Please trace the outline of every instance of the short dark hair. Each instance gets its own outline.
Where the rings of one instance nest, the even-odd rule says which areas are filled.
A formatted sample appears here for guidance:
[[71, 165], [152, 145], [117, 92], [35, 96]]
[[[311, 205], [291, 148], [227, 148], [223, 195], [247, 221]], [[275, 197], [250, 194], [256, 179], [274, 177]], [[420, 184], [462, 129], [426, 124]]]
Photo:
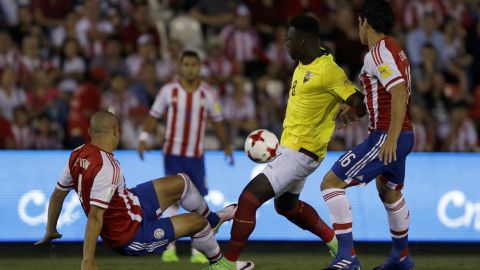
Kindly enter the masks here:
[[200, 57], [198, 53], [196, 51], [190, 50], [186, 50], [182, 51], [182, 52], [180, 56], [180, 61], [184, 60], [183, 59], [183, 58], [188, 57], [193, 57], [197, 58], [198, 61], [200, 61]]
[[389, 3], [385, 0], [365, 0], [365, 1], [360, 12], [360, 18], [368, 20], [366, 21], [370, 24], [375, 31], [386, 34], [390, 33], [394, 25], [394, 14], [392, 9]]
[[315, 37], [319, 37], [320, 33], [319, 25], [318, 21], [314, 17], [306, 15], [299, 15], [292, 18], [289, 25], [297, 30], [301, 32]]

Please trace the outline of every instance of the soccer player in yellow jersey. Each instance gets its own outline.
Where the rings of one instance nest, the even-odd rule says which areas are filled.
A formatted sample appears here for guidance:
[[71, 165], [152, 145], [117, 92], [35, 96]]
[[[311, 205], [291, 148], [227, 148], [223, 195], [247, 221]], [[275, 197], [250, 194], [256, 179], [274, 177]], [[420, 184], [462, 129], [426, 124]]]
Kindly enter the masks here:
[[[335, 126], [334, 118], [345, 119], [353, 117], [360, 117], [366, 114], [366, 108], [363, 102], [363, 96], [348, 79], [343, 71], [334, 61], [333, 57], [326, 49], [322, 48], [319, 38], [319, 26], [317, 20], [309, 16], [297, 16], [291, 20], [287, 35], [287, 49], [292, 58], [299, 62], [294, 72], [289, 97], [280, 148], [275, 159], [267, 165], [263, 171], [252, 180], [245, 188], [239, 198], [228, 247], [223, 264], [212, 265], [207, 269], [230, 270], [236, 269], [235, 264], [255, 226], [256, 218], [256, 210], [266, 201], [275, 197], [275, 207], [276, 211], [301, 228], [309, 231], [318, 236], [327, 244], [334, 255], [337, 250], [337, 242], [333, 230], [325, 224], [314, 209], [307, 203], [299, 200], [299, 195], [308, 176], [316, 170], [326, 153], [327, 147]], [[339, 107], [342, 102], [346, 103]]]

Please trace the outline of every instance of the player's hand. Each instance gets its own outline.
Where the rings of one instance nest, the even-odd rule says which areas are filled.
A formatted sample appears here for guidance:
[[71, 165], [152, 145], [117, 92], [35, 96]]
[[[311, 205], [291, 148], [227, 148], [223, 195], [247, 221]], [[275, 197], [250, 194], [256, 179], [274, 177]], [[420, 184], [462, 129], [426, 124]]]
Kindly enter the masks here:
[[95, 262], [91, 261], [82, 260], [81, 269], [82, 270], [98, 270], [98, 267], [93, 263]]
[[379, 160], [384, 162], [385, 166], [397, 160], [396, 154], [397, 146], [397, 140], [392, 138], [391, 137], [387, 135], [387, 138], [385, 142], [382, 146], [379, 152]]
[[337, 122], [339, 126], [339, 128], [342, 128], [349, 124], [353, 122], [356, 122], [358, 119], [354, 112], [353, 112], [348, 104], [343, 103], [338, 106], [336, 113], [334, 114], [333, 121]]
[[229, 165], [232, 166], [234, 165], [234, 161], [233, 152], [231, 148], [232, 147], [228, 147], [224, 149], [225, 158], [226, 160]]
[[145, 141], [141, 140], [139, 141], [138, 152], [139, 156], [141, 160], [144, 160], [144, 151], [147, 150], [147, 143]]
[[46, 232], [43, 238], [35, 243], [33, 244], [36, 245], [40, 245], [52, 241], [50, 240], [58, 239], [62, 237], [61, 233], [60, 235], [56, 230], [52, 232]]

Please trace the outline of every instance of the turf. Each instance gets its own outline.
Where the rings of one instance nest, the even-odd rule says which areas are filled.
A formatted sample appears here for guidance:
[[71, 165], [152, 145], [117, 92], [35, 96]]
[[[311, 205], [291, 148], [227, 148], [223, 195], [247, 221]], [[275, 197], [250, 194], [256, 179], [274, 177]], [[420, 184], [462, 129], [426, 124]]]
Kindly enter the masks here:
[[[328, 264], [330, 258], [326, 255], [319, 255], [312, 252], [307, 252], [300, 250], [295, 250], [291, 252], [287, 252], [275, 253], [272, 247], [271, 252], [247, 253], [242, 258], [253, 260], [256, 265], [256, 269], [263, 270], [284, 270], [321, 269]], [[182, 255], [180, 263], [168, 264], [160, 262], [160, 256], [130, 257], [100, 255], [97, 259], [97, 263], [99, 269], [126, 270], [132, 269], [139, 270], [177, 270], [202, 269], [204, 265], [189, 264], [187, 256]], [[0, 258], [0, 269], [29, 269], [40, 270], [44, 269], [53, 270], [60, 270], [79, 269], [81, 259], [80, 256], [64, 256], [60, 255], [38, 256], [29, 257], [24, 255], [3, 257]], [[474, 254], [466, 256], [450, 255], [428, 255], [416, 255], [414, 258], [416, 262], [416, 269], [421, 270], [469, 270], [480, 269], [480, 257]], [[378, 264], [383, 261], [384, 257], [380, 255], [367, 254], [360, 257], [362, 264], [362, 269], [371, 269]]]

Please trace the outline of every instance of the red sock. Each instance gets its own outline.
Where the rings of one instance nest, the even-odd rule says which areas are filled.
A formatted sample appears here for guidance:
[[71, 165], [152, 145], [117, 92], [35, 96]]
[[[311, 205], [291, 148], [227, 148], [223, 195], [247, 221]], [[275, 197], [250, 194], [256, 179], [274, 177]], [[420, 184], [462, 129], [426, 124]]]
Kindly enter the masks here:
[[305, 230], [308, 230], [322, 239], [326, 243], [330, 242], [334, 238], [335, 234], [333, 230], [322, 220], [314, 208], [304, 201], [298, 200], [296, 206], [288, 211], [276, 210], [283, 215], [293, 223]]
[[248, 191], [244, 191], [241, 195], [238, 202], [238, 207], [234, 219], [231, 231], [231, 238], [228, 244], [227, 250], [224, 256], [231, 261], [237, 261], [246, 244], [248, 238], [253, 231], [255, 227], [256, 219], [256, 210], [260, 207], [263, 202], [260, 202], [252, 193]]

